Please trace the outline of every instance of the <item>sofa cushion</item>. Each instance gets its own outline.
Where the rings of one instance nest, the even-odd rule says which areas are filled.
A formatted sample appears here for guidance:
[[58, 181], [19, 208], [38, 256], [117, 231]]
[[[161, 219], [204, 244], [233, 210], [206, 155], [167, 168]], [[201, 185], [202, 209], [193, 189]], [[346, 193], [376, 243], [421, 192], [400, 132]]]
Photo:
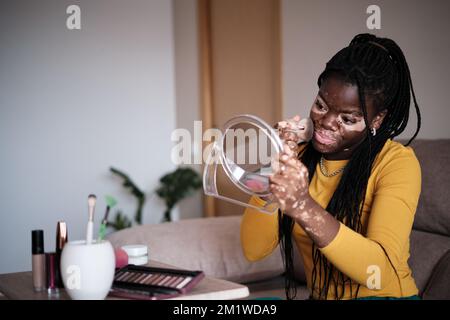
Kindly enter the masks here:
[[450, 249], [440, 260], [435, 268], [434, 267], [433, 273], [422, 295], [423, 299], [432, 300], [441, 299], [450, 300]]
[[250, 262], [244, 257], [241, 247], [239, 235], [241, 216], [189, 219], [176, 222], [144, 225], [130, 228], [108, 235], [107, 239], [116, 247], [128, 244], [146, 244], [149, 249], [149, 258], [181, 268], [204, 271], [206, 275], [237, 282], [247, 282], [268, 279], [282, 274], [283, 268], [280, 251], [276, 250], [269, 256], [257, 262]]
[[450, 237], [443, 236], [431, 233], [421, 231], [413, 230], [411, 234], [410, 245], [410, 255], [409, 264], [412, 270], [413, 276], [420, 293], [423, 293], [432, 274], [435, 267], [444, 254], [450, 249]]
[[417, 210], [414, 223], [414, 228], [420, 230], [450, 236], [450, 199], [449, 195], [450, 183], [450, 139], [442, 140], [416, 140], [411, 144], [420, 163], [422, 171], [422, 188]]
[[[302, 256], [300, 252], [297, 248], [298, 247], [294, 245], [293, 256], [294, 272], [294, 276], [296, 280], [303, 284], [306, 284], [306, 275], [305, 273], [303, 260]], [[292, 239], [293, 243], [295, 243], [294, 241], [296, 240]]]
[[[269, 280], [246, 283], [249, 289], [250, 295], [245, 299], [271, 298], [275, 298], [286, 299], [285, 290], [285, 284], [283, 276], [279, 276]], [[310, 292], [306, 286], [306, 285], [299, 283], [297, 287], [297, 291], [296, 300], [304, 300], [309, 298]]]

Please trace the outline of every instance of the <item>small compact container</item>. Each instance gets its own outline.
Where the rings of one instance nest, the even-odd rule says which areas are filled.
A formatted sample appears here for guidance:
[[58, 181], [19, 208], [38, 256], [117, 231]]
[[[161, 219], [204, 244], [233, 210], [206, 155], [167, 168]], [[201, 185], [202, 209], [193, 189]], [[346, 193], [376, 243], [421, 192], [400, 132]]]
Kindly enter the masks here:
[[148, 263], [148, 249], [146, 245], [126, 245], [121, 247], [121, 249], [125, 251], [127, 253], [128, 257], [128, 264], [137, 265], [144, 265]]

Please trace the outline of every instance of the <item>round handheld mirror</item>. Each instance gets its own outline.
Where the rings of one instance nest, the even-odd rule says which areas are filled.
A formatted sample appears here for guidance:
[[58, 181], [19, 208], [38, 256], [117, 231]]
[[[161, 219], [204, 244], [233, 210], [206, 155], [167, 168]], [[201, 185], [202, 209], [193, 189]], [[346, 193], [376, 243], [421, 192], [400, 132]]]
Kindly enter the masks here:
[[282, 150], [283, 146], [277, 132], [264, 121], [252, 115], [241, 115], [230, 120], [226, 123], [221, 142], [221, 157], [223, 168], [230, 180], [240, 189], [248, 194], [263, 197], [270, 196], [269, 185], [269, 177], [274, 173], [272, 169], [272, 161]]
[[[220, 138], [213, 145], [204, 170], [203, 183], [205, 194], [244, 206], [255, 208], [264, 213], [274, 213], [279, 207], [268, 200], [263, 208], [254, 206], [230, 196], [226, 196], [218, 191], [216, 177], [219, 165], [233, 185], [247, 195], [265, 198], [271, 195], [269, 188], [269, 178], [274, 172], [272, 168], [272, 162], [277, 160], [277, 156], [283, 149], [283, 143], [279, 136], [278, 130], [272, 127], [259, 117], [252, 115], [239, 115], [226, 122]], [[312, 125], [310, 118], [302, 120], [305, 124], [304, 129], [309, 132], [304, 136], [310, 136]]]

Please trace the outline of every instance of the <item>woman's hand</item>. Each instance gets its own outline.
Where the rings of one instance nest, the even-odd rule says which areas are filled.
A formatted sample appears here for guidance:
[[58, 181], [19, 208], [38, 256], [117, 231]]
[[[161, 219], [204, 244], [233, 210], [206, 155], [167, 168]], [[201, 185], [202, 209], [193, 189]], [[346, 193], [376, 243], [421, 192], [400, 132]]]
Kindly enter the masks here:
[[270, 190], [273, 195], [275, 200], [280, 204], [280, 208], [287, 214], [289, 215], [293, 214], [294, 210], [299, 208], [301, 211], [310, 197], [309, 192], [309, 186], [308, 171], [305, 165], [296, 158], [296, 154], [286, 143], [284, 147], [284, 152], [280, 154], [278, 159], [274, 161], [273, 166], [275, 174], [270, 177]]
[[305, 165], [294, 156], [295, 153], [285, 144], [284, 151], [279, 158], [279, 162], [275, 161], [272, 163], [275, 174], [270, 179], [270, 190], [274, 199], [280, 204], [280, 209], [302, 227], [313, 242], [320, 248], [327, 246], [336, 236], [340, 227], [340, 223], [314, 200], [309, 193], [309, 186], [308, 171]]
[[275, 174], [270, 179], [270, 190], [274, 198], [280, 205], [280, 209], [302, 227], [310, 238], [319, 248], [323, 248], [329, 244], [336, 236], [339, 230], [340, 223], [314, 200], [309, 193], [309, 187], [308, 170], [305, 165], [298, 160], [291, 149], [285, 144], [284, 152], [280, 154], [279, 162], [275, 161], [272, 164]]
[[298, 142], [306, 141], [310, 140], [312, 135], [313, 127], [311, 120], [308, 118], [301, 119], [299, 115], [293, 116], [293, 118], [281, 121], [276, 124], [275, 127], [278, 131], [279, 137], [288, 145], [291, 150], [296, 151], [298, 146]]

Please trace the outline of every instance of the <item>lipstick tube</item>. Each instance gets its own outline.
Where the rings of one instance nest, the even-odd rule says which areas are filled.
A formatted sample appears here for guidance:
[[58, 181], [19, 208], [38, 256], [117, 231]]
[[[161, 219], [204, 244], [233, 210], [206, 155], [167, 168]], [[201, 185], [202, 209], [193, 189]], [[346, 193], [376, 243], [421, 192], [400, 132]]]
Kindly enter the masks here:
[[55, 273], [56, 277], [55, 280], [55, 284], [58, 288], [62, 288], [64, 287], [63, 283], [62, 278], [60, 267], [61, 254], [64, 247], [64, 246], [68, 240], [68, 235], [66, 223], [63, 221], [58, 221], [57, 226], [56, 235], [56, 239], [55, 262]]

